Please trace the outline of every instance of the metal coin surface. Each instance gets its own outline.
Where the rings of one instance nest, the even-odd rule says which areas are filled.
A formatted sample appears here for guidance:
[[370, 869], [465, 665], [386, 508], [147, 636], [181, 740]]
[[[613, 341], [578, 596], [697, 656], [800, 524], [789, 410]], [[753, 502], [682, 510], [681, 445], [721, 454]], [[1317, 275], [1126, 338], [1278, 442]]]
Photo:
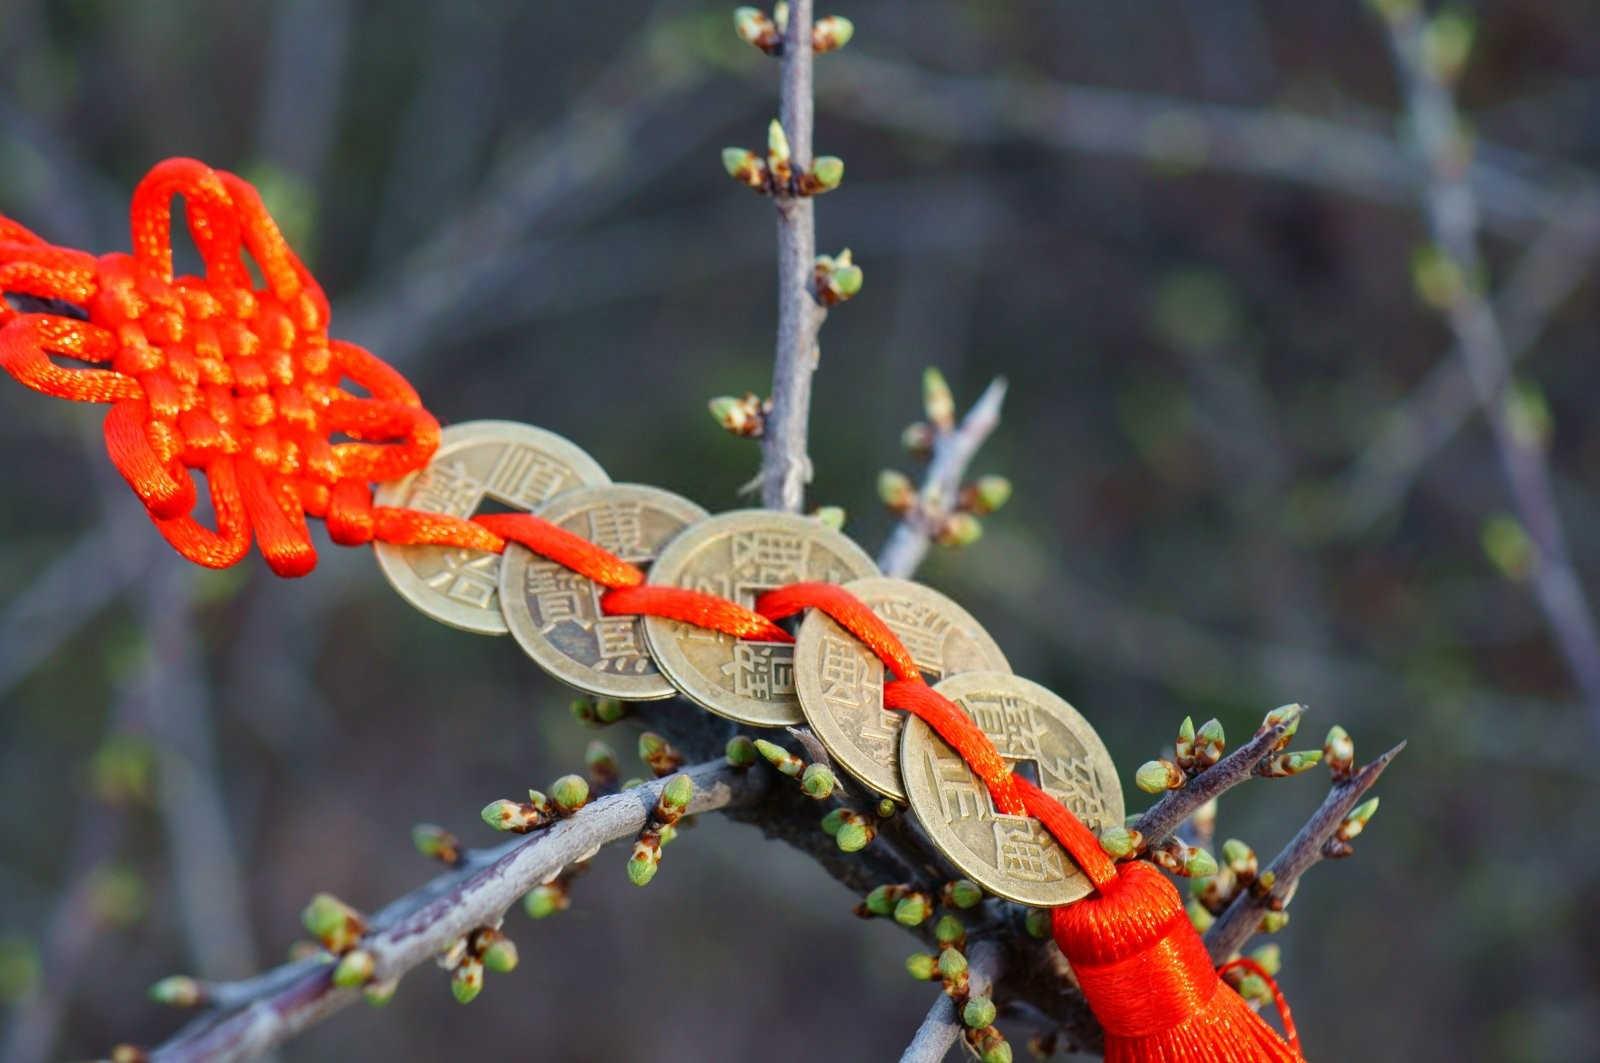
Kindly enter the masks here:
[[[720, 514], [687, 530], [665, 548], [651, 570], [651, 582], [702, 590], [750, 607], [763, 592], [796, 582], [821, 581], [840, 583], [877, 574], [876, 564], [859, 546], [814, 518], [763, 510], [742, 510]], [[748, 641], [658, 616], [645, 618], [646, 642], [659, 668], [680, 692], [708, 710], [741, 723], [766, 727], [793, 725], [804, 721], [794, 687], [793, 644]]]
[[[1089, 894], [1092, 884], [1036, 819], [996, 813], [986, 787], [965, 763], [924, 721], [909, 718], [902, 733], [900, 762], [910, 806], [935, 846], [961, 871], [993, 894], [1041, 908], [1063, 905]], [[1124, 808], [1121, 786], [1113, 762], [1095, 730], [1070, 704], [1037, 683], [1002, 672], [968, 672], [942, 680], [935, 688], [955, 703], [986, 732], [1000, 754], [1021, 769], [1037, 773], [1036, 782], [1094, 831], [1123, 822]]]
[[[834, 761], [875, 792], [901, 802], [906, 801], [899, 761], [900, 733], [906, 715], [882, 706], [886, 669], [874, 653], [826, 614], [812, 609], [801, 624], [794, 652], [796, 689], [805, 718]], [[935, 684], [947, 676], [970, 671], [1010, 672], [1010, 667], [999, 646], [961, 606], [940, 593], [909, 581], [884, 576], [854, 581], [843, 586], [874, 611], [901, 640], [927, 681]]]
[[[652, 700], [671, 696], [677, 692], [656, 667], [644, 643], [641, 617], [604, 615], [599, 602], [607, 588], [513, 542], [501, 560], [499, 589], [501, 610], [513, 636], [534, 661], [561, 681], [591, 695], [629, 700]], [[539, 516], [605, 549], [625, 561], [647, 569], [665, 544], [686, 528], [709, 517], [701, 507], [671, 492], [642, 485], [614, 484], [565, 491], [538, 509]]]
[[[412, 508], [466, 518], [472, 515], [487, 498], [521, 510], [531, 510], [558, 494], [575, 487], [610, 483], [609, 476], [590, 456], [569, 441], [547, 430], [514, 422], [487, 420], [458, 423], [443, 429], [440, 446], [428, 466], [400, 480], [379, 486], [374, 499], [378, 505]], [[435, 620], [479, 634], [504, 634], [508, 630], [500, 609], [498, 595], [500, 555], [449, 547], [397, 545], [374, 543], [379, 567], [404, 599]]]

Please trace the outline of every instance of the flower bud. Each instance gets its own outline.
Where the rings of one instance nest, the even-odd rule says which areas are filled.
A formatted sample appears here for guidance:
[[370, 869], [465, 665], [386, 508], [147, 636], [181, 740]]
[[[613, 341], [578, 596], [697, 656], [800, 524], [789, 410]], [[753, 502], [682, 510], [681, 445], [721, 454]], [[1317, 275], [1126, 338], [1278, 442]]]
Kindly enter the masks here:
[[930, 980], [935, 977], [938, 971], [938, 962], [935, 956], [925, 953], [917, 953], [907, 957], [906, 968], [913, 978], [924, 981]]
[[1304, 712], [1304, 707], [1296, 702], [1278, 707], [1266, 714], [1260, 727], [1257, 731], [1258, 735], [1281, 725], [1287, 728], [1274, 747], [1274, 751], [1280, 750], [1286, 747], [1290, 739], [1297, 733], [1300, 721]]
[[819, 55], [842, 48], [853, 38], [854, 26], [851, 20], [842, 16], [831, 15], [816, 19], [813, 25], [812, 40], [814, 52]]
[[983, 529], [981, 521], [970, 513], [957, 511], [948, 515], [937, 530], [935, 538], [939, 545], [951, 548], [960, 548], [972, 545], [982, 537]]
[[779, 745], [764, 739], [757, 739], [754, 744], [757, 750], [773, 767], [786, 776], [795, 777], [799, 775], [804, 767], [804, 761]]
[[738, 768], [747, 768], [754, 765], [759, 758], [759, 754], [753, 741], [747, 735], [739, 734], [729, 739], [725, 747], [725, 757], [729, 765]]
[[928, 422], [941, 431], [953, 428], [955, 419], [955, 407], [953, 394], [943, 375], [937, 368], [931, 367], [924, 370], [922, 381], [923, 399], [925, 412]]
[[497, 934], [483, 951], [481, 958], [484, 965], [489, 971], [502, 974], [511, 972], [517, 966], [519, 959], [517, 947], [511, 939], [502, 935]]
[[820, 800], [828, 798], [833, 793], [837, 781], [833, 772], [824, 764], [814, 763], [806, 766], [801, 777], [802, 788], [806, 795], [814, 799]]
[[355, 949], [344, 954], [340, 959], [331, 977], [332, 984], [344, 988], [351, 988], [360, 986], [371, 980], [376, 965], [374, 956], [365, 949]]
[[524, 910], [531, 918], [542, 919], [567, 909], [571, 903], [566, 889], [555, 882], [534, 887], [523, 899]]
[[1153, 760], [1145, 763], [1138, 768], [1135, 775], [1136, 786], [1143, 792], [1157, 794], [1182, 787], [1186, 781], [1184, 773], [1176, 764], [1166, 760]]
[[962, 1019], [964, 1024], [971, 1029], [981, 1029], [992, 1025], [996, 1017], [996, 1009], [991, 999], [987, 997], [973, 996], [968, 999], [962, 1009]]
[[899, 471], [886, 469], [879, 473], [877, 483], [878, 494], [881, 500], [890, 511], [897, 514], [905, 514], [917, 504], [917, 492], [909, 477]]
[[162, 979], [149, 987], [148, 994], [153, 1001], [168, 1006], [182, 1008], [194, 1008], [205, 1001], [205, 992], [200, 983], [192, 977], [181, 975], [176, 975]]
[[1100, 833], [1099, 838], [1102, 849], [1115, 859], [1124, 859], [1135, 854], [1142, 843], [1142, 836], [1138, 831], [1119, 826], [1107, 827]]
[[588, 803], [590, 792], [588, 781], [577, 774], [569, 774], [559, 778], [552, 784], [550, 798], [557, 813], [563, 816], [569, 816]]
[[1342, 726], [1334, 725], [1327, 734], [1323, 748], [1323, 758], [1328, 765], [1333, 781], [1344, 781], [1353, 774], [1355, 753], [1353, 739]]
[[984, 894], [982, 889], [975, 883], [967, 879], [957, 879], [948, 884], [945, 889], [946, 905], [964, 910], [974, 908], [983, 900]]
[[913, 892], [899, 899], [894, 910], [894, 920], [902, 926], [915, 927], [926, 921], [932, 910], [931, 902], [927, 896], [920, 892]]
[[1223, 755], [1226, 745], [1223, 727], [1217, 719], [1213, 718], [1199, 728], [1195, 736], [1195, 759], [1197, 768], [1203, 770], [1217, 763]]
[[461, 851], [458, 839], [445, 828], [430, 823], [419, 823], [414, 826], [411, 834], [414, 847], [423, 856], [454, 866], [460, 861]]
[[1175, 750], [1174, 759], [1178, 766], [1187, 772], [1195, 769], [1194, 751], [1195, 731], [1192, 717], [1185, 717], [1179, 729], [1175, 743]]
[[484, 966], [481, 960], [470, 956], [461, 960], [452, 973], [451, 984], [455, 999], [462, 1004], [468, 1004], [477, 997], [483, 988]]

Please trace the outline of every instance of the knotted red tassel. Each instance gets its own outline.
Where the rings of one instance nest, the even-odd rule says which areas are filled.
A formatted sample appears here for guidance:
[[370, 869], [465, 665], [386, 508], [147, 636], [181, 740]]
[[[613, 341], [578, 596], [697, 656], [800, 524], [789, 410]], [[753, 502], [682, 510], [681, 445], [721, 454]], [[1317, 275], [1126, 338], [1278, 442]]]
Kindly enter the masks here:
[[1087, 1001], [1106, 1032], [1105, 1060], [1113, 1063], [1304, 1063], [1291, 1024], [1288, 1044], [1253, 1011], [1241, 995], [1224, 984], [1183, 908], [1178, 892], [1157, 869], [1145, 862], [1118, 864], [1115, 878], [1078, 902], [1053, 910], [1054, 938], [1071, 965]]

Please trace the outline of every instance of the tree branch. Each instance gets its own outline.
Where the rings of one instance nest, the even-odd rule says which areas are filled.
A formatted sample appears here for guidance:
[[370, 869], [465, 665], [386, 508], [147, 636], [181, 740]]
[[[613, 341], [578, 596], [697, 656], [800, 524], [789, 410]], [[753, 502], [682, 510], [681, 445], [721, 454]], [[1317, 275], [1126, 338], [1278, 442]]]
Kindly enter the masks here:
[[[654, 808], [665, 780], [656, 780], [597, 801], [543, 831], [484, 852], [471, 854], [463, 864], [391, 903], [371, 918], [369, 931], [359, 945], [376, 959], [374, 980], [393, 980], [440, 954], [475, 928], [497, 924], [507, 909], [538, 884], [552, 880], [567, 866], [588, 858], [606, 844], [638, 834]], [[148, 1055], [152, 1063], [250, 1059], [358, 999], [359, 991], [333, 987], [330, 962], [311, 960], [286, 965], [244, 982], [211, 987], [209, 992], [224, 1005], [220, 1014], [203, 1016]], [[697, 787], [687, 814], [737, 807], [762, 798], [772, 774], [760, 767], [740, 772], [719, 759], [685, 769]]]
[[1139, 818], [1134, 828], [1143, 835], [1143, 849], [1153, 849], [1170, 835], [1202, 805], [1251, 778], [1256, 767], [1289, 731], [1290, 724], [1279, 724], [1260, 733], [1209, 768], [1194, 776], [1181, 788], [1167, 792]]
[[1007, 388], [1005, 378], [995, 378], [975, 402], [957, 427], [939, 433], [935, 438], [932, 456], [918, 498], [939, 500], [939, 509], [930, 513], [921, 503], [909, 510], [891, 533], [877, 559], [879, 567], [885, 575], [909, 579], [925, 558], [932, 537], [949, 506], [954, 504], [967, 469], [979, 449], [998, 425]]
[[1344, 781], [1334, 785], [1323, 803], [1285, 848], [1277, 856], [1258, 881], [1271, 880], [1271, 889], [1259, 892], [1249, 889], [1241, 892], [1205, 934], [1205, 942], [1214, 963], [1220, 964], [1237, 952], [1255, 933], [1262, 916], [1270, 910], [1282, 910], [1289, 902], [1301, 877], [1313, 866], [1325, 858], [1323, 846], [1333, 835], [1343, 820], [1407, 744], [1401, 742]]
[[1423, 199], [1432, 238], [1459, 278], [1444, 308], [1465, 368], [1489, 426], [1516, 512], [1533, 547], [1532, 578], [1536, 597], [1567, 666], [1586, 703], [1593, 728], [1600, 733], [1600, 629], [1572, 562], [1553, 487], [1543, 438], [1515, 425], [1507, 391], [1511, 376], [1511, 360], [1499, 318], [1480, 286], [1485, 267], [1478, 244], [1479, 202], [1461, 159], [1466, 146], [1448, 77], [1429, 63], [1425, 53], [1423, 13], [1413, 10], [1388, 15], [1389, 41], [1414, 135], [1427, 168]]
[[[900, 1059], [900, 1063], [940, 1063], [964, 1033], [965, 1027], [955, 1001], [942, 991], [936, 998]], [[1004, 955], [996, 945], [988, 941], [976, 941], [966, 950], [970, 996], [991, 996], [995, 982], [1004, 974]]]
[[[778, 326], [771, 403], [762, 443], [761, 494], [764, 507], [790, 512], [800, 512], [811, 473], [807, 442], [812, 379], [819, 357], [817, 337], [826, 313], [810, 293], [816, 254], [814, 208], [811, 197], [794, 194], [789, 188], [778, 188], [775, 195], [778, 236]], [[790, 5], [782, 57], [780, 121], [787, 136], [795, 167], [803, 171], [812, 163], [813, 96], [812, 0], [795, 0]]]

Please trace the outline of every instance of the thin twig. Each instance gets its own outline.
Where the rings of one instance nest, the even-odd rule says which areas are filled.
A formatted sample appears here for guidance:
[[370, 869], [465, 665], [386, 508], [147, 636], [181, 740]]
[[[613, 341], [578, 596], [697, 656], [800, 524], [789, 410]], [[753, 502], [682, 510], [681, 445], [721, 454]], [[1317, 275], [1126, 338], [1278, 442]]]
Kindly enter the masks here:
[[1592, 727], [1600, 733], [1600, 629], [1572, 561], [1555, 496], [1543, 441], [1517, 429], [1507, 402], [1512, 363], [1498, 316], [1479, 286], [1485, 267], [1478, 244], [1479, 201], [1461, 163], [1462, 132], [1452, 90], [1430, 67], [1425, 55], [1423, 14], [1413, 11], [1388, 17], [1390, 43], [1412, 127], [1428, 173], [1423, 190], [1428, 223], [1435, 243], [1460, 275], [1459, 294], [1448, 303], [1447, 317], [1475, 395], [1488, 423], [1517, 514], [1531, 542], [1534, 554], [1531, 576], [1535, 592], [1558, 647], [1588, 707]]
[[[529, 890], [609, 843], [636, 835], [659, 799], [662, 779], [596, 801], [544, 831], [510, 843], [443, 875], [377, 913], [359, 946], [374, 955], [376, 980], [392, 980], [446, 951], [457, 940], [479, 926], [492, 925]], [[211, 989], [235, 1008], [218, 1016], [204, 1015], [149, 1055], [155, 1062], [244, 1060], [255, 1056], [360, 998], [359, 992], [332, 986], [330, 964], [302, 961], [262, 975], [239, 987]], [[696, 814], [753, 802], [763, 795], [771, 775], [762, 768], [739, 772], [720, 759], [685, 769], [697, 786], [687, 813]]]
[[1237, 952], [1256, 931], [1262, 917], [1268, 910], [1280, 910], [1288, 904], [1299, 881], [1306, 871], [1325, 858], [1323, 847], [1345, 818], [1407, 744], [1402, 742], [1353, 774], [1350, 779], [1335, 784], [1322, 804], [1285, 848], [1278, 854], [1262, 877], [1271, 876], [1272, 888], [1258, 894], [1248, 889], [1240, 893], [1206, 933], [1205, 941], [1213, 962], [1220, 964]]
[[[1385, 418], [1386, 426], [1366, 445], [1341, 483], [1340, 492], [1348, 501], [1338, 528], [1345, 535], [1361, 534], [1403, 501], [1425, 467], [1453, 438], [1479, 407], [1473, 386], [1463, 366], [1464, 355], [1454, 346], [1412, 393], [1412, 397]], [[1554, 314], [1583, 281], [1600, 250], [1600, 195], [1586, 189], [1574, 195], [1568, 207], [1532, 242], [1510, 272], [1495, 302], [1509, 357], [1515, 364], [1532, 351]]]
[[946, 514], [942, 508], [954, 504], [967, 469], [979, 449], [998, 425], [1007, 387], [1005, 378], [995, 378], [975, 402], [957, 427], [938, 434], [919, 497], [939, 500], [940, 510], [929, 512], [921, 505], [914, 506], [893, 530], [878, 557], [879, 568], [887, 575], [907, 579], [922, 563], [939, 522]]
[[[956, 1003], [949, 995], [940, 992], [900, 1058], [900, 1063], [940, 1063], [966, 1030]], [[991, 996], [995, 982], [1004, 974], [1004, 955], [998, 947], [987, 941], [976, 941], [964, 951], [968, 961], [969, 994], [973, 996]]]
[[1251, 778], [1256, 767], [1289, 731], [1291, 725], [1279, 724], [1261, 732], [1207, 769], [1194, 776], [1180, 789], [1169, 791], [1139, 818], [1134, 828], [1143, 835], [1143, 848], [1149, 849], [1158, 846], [1202, 805]]
[[[814, 206], [811, 198], [780, 188], [775, 196], [778, 239], [778, 324], [771, 403], [762, 442], [761, 495], [764, 507], [790, 512], [800, 512], [812, 470], [808, 450], [808, 423], [812, 382], [819, 356], [817, 337], [826, 313], [811, 293], [816, 252]], [[813, 95], [812, 0], [797, 0], [790, 4], [782, 58], [780, 116], [797, 171], [809, 168], [812, 161]]]

